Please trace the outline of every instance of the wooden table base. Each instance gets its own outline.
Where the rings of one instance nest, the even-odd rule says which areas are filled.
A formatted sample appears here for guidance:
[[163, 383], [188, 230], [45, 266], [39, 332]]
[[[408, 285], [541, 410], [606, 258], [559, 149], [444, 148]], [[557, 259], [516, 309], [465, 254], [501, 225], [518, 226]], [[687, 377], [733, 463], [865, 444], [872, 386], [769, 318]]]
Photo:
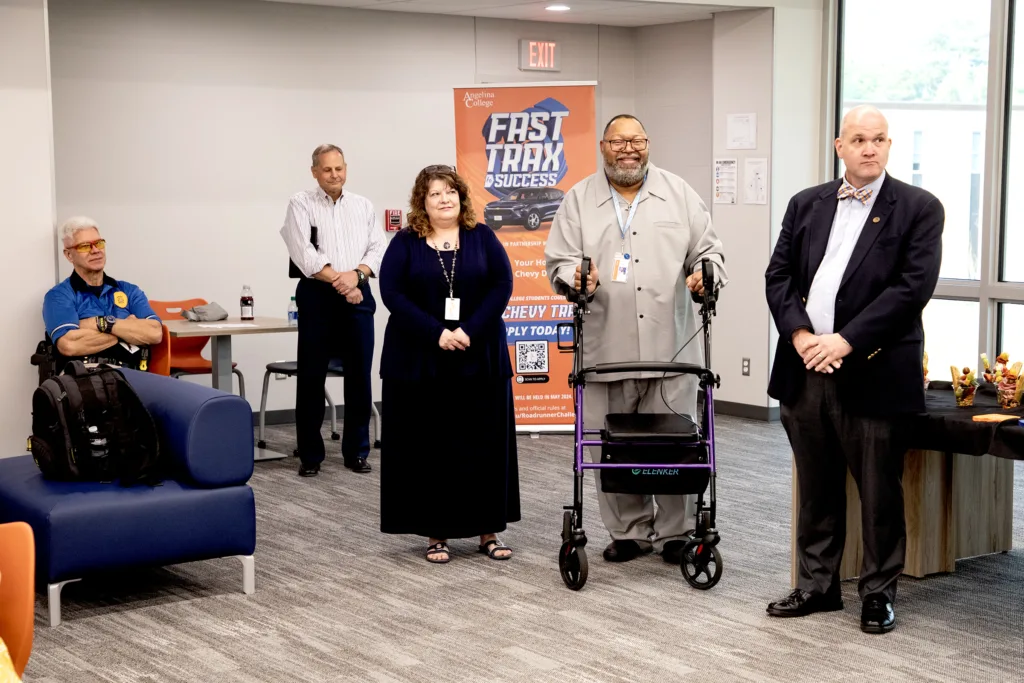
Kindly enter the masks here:
[[[907, 548], [904, 574], [918, 578], [937, 573], [954, 572], [956, 559], [1011, 550], [1012, 543], [1014, 461], [986, 455], [980, 456], [914, 450], [907, 453], [903, 481], [907, 530]], [[847, 504], [847, 535], [840, 575], [843, 580], [856, 577], [859, 573], [863, 554], [859, 494], [852, 476], [848, 473], [846, 486]], [[796, 546], [797, 513], [800, 503], [796, 469], [794, 465], [792, 480], [791, 546], [792, 550], [791, 579], [795, 587], [798, 573]]]

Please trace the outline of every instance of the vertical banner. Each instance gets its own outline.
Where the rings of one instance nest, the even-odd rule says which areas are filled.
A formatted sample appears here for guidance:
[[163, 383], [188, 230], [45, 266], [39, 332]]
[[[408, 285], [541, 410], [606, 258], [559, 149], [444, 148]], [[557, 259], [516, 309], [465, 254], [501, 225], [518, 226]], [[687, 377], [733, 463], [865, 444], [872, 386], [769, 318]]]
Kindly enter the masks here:
[[596, 170], [595, 83], [556, 83], [456, 88], [454, 92], [457, 171], [467, 182], [479, 222], [486, 223], [504, 245], [512, 265], [514, 280], [513, 294], [505, 315], [510, 355], [515, 376], [513, 387], [517, 426], [525, 431], [560, 430], [573, 425], [573, 402], [568, 380], [573, 356], [557, 350], [557, 323], [571, 321], [572, 308], [563, 298], [553, 295], [547, 275], [544, 252], [549, 227], [566, 191]]

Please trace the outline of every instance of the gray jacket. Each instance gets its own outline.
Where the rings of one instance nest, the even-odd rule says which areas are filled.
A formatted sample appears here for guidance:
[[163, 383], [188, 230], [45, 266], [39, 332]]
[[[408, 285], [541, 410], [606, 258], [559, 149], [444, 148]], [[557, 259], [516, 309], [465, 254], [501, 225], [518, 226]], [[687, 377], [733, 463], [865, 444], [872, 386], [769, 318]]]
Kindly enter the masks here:
[[[590, 256], [599, 272], [599, 284], [584, 324], [583, 343], [584, 364], [636, 361], [673, 361], [702, 364], [703, 340], [699, 334], [682, 352], [676, 353], [697, 331], [695, 310], [685, 283], [686, 275], [699, 270], [703, 257], [715, 263], [716, 279], [723, 287], [727, 282], [722, 245], [712, 228], [710, 212], [695, 191], [681, 178], [650, 164], [645, 184], [634, 201], [640, 201], [623, 243], [608, 180], [603, 170], [579, 182], [566, 195], [553, 220], [545, 251], [547, 272], [555, 293], [565, 294], [572, 288], [575, 270], [583, 255]], [[613, 255], [621, 250], [630, 255], [628, 282], [622, 283], [612, 281]], [[661, 373], [593, 375], [589, 381], [613, 381], [632, 378], [661, 378]]]

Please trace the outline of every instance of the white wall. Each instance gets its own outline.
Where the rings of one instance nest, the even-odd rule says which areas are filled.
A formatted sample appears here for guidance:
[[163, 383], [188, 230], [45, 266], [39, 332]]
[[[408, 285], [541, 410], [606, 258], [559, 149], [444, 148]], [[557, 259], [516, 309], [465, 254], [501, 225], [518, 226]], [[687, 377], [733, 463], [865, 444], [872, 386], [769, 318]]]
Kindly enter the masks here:
[[[740, 191], [736, 205], [712, 204], [714, 225], [724, 245], [730, 282], [721, 297], [715, 326], [713, 366], [722, 379], [722, 388], [715, 396], [721, 400], [767, 408], [767, 385], [769, 361], [768, 342], [770, 319], [764, 292], [764, 274], [770, 254], [771, 232], [771, 205], [746, 205]], [[713, 62], [713, 156], [736, 158], [739, 166], [738, 189], [745, 183], [743, 168], [745, 158], [772, 158], [772, 112], [773, 10], [745, 10], [717, 14], [714, 19]], [[757, 114], [757, 150], [726, 150], [726, 120], [727, 114]], [[742, 358], [751, 359], [750, 376], [741, 376]], [[769, 179], [769, 193], [776, 179]]]
[[4, 236], [8, 278], [3, 307], [8, 323], [0, 340], [0, 354], [5, 360], [5, 379], [0, 397], [0, 457], [24, 453], [26, 440], [30, 432], [31, 394], [37, 382], [36, 370], [27, 361], [44, 334], [40, 311], [43, 294], [53, 285], [55, 238], [51, 160], [52, 153], [50, 92], [48, 80], [46, 14], [44, 0], [0, 0], [0, 157], [4, 161], [0, 166], [0, 233]]
[[[387, 207], [406, 210], [414, 174], [425, 164], [454, 162], [454, 130], [451, 87], [480, 82], [599, 80], [597, 114], [633, 110], [633, 30], [602, 27], [505, 21], [224, 0], [211, 1], [57, 0], [51, 4], [58, 216], [83, 213], [97, 219], [110, 243], [108, 272], [141, 285], [152, 300], [204, 296], [233, 312], [243, 282], [254, 287], [257, 313], [282, 316], [295, 283], [286, 277], [286, 253], [277, 233], [289, 194], [312, 185], [307, 154], [320, 142], [333, 141], [343, 147], [350, 168], [347, 188], [371, 198], [380, 216]], [[248, 379], [248, 399], [258, 408], [260, 382], [266, 361], [295, 357], [295, 335], [236, 337], [233, 356]], [[524, 36], [557, 40], [565, 52], [560, 73], [518, 72], [518, 39]], [[272, 382], [268, 409], [291, 408], [294, 403], [294, 380]], [[377, 316], [374, 385], [386, 314], [381, 305]], [[332, 394], [341, 403], [340, 380], [332, 380]]]
[[[475, 23], [476, 41], [476, 83], [507, 83], [569, 81], [596, 81], [595, 114], [599, 127], [610, 117], [620, 113], [631, 113], [635, 106], [634, 80], [635, 76], [636, 30], [628, 28], [503, 20], [478, 18]], [[520, 38], [557, 41], [562, 51], [562, 59], [559, 72], [518, 71]], [[597, 150], [599, 135], [593, 141]]]
[[[712, 207], [732, 279], [716, 318], [715, 365], [724, 380], [719, 399], [765, 408], [771, 325], [764, 299], [763, 278], [773, 233], [792, 188], [805, 187], [817, 171], [818, 127], [806, 110], [819, 97], [820, 75], [821, 9], [810, 6], [779, 9], [773, 25], [772, 10], [726, 12], [709, 21], [636, 29], [521, 22], [232, 0], [51, 0], [50, 14], [58, 218], [81, 212], [98, 219], [109, 242], [109, 272], [140, 284], [152, 299], [202, 297], [219, 302], [232, 312], [242, 283], [254, 286], [258, 313], [282, 317], [295, 283], [286, 277], [286, 253], [277, 233], [289, 194], [312, 185], [307, 154], [325, 140], [343, 146], [350, 168], [348, 189], [369, 196], [377, 210], [406, 207], [411, 180], [422, 165], [455, 161], [451, 87], [481, 82], [596, 80], [598, 125], [615, 113], [634, 111], [648, 126], [655, 162], [686, 178]], [[726, 207], [711, 205], [712, 157], [723, 153], [725, 113], [754, 111], [759, 117], [759, 149], [746, 155], [772, 157], [771, 205]], [[248, 396], [255, 406], [265, 363], [295, 356], [295, 336], [286, 334], [238, 337], [234, 355], [249, 380]], [[522, 73], [516, 68], [519, 37], [555, 38], [564, 49], [561, 73]], [[295, 384], [292, 380], [272, 382], [269, 409], [292, 408]], [[771, 155], [773, 108], [800, 123], [774, 133], [787, 152], [784, 160]], [[387, 316], [381, 305], [377, 320], [377, 357]], [[740, 358], [752, 358], [752, 376], [740, 377]], [[340, 385], [330, 388], [340, 402]]]
[[[108, 242], [108, 272], [142, 286], [151, 299], [207, 298], [236, 313], [242, 283], [253, 285], [257, 314], [283, 317], [296, 281], [286, 278], [287, 253], [278, 234], [289, 195], [312, 185], [309, 154], [320, 142], [333, 142], [343, 147], [349, 167], [347, 189], [370, 197], [381, 218], [385, 208], [406, 208], [413, 178], [423, 165], [454, 162], [454, 129], [451, 87], [474, 82], [473, 18], [370, 12], [284, 4], [213, 1], [55, 0], [51, 7], [58, 216], [83, 213], [97, 219]], [[264, 364], [275, 359], [295, 359], [295, 334], [241, 336], [234, 341], [234, 357], [248, 381], [247, 395], [257, 409]], [[294, 407], [294, 379], [271, 383], [269, 409]], [[382, 305], [377, 324], [376, 362], [386, 318]], [[340, 404], [340, 386], [329, 386]]]
[[603, 126], [611, 117], [623, 113], [633, 113], [638, 104], [639, 63], [640, 52], [636, 29], [613, 27], [599, 27], [598, 40], [598, 78], [596, 111], [597, 139], [601, 137]]
[[712, 64], [713, 20], [707, 20], [640, 28], [637, 33], [636, 88], [636, 114], [643, 122], [651, 141], [651, 158], [653, 163], [684, 178], [710, 206], [712, 171]]
[[[820, 8], [784, 7], [776, 8], [774, 16], [773, 120], [786, 123], [776, 127], [772, 136], [772, 147], [777, 153], [772, 156], [771, 215], [771, 250], [775, 245], [789, 200], [795, 193], [824, 181], [822, 159], [829, 143], [828, 135], [823, 129], [823, 123], [831, 108], [822, 102], [828, 95], [822, 87], [823, 35], [824, 11]], [[769, 358], [773, 362], [778, 333], [770, 319], [768, 336]], [[777, 406], [779, 402], [769, 397], [769, 406]]]

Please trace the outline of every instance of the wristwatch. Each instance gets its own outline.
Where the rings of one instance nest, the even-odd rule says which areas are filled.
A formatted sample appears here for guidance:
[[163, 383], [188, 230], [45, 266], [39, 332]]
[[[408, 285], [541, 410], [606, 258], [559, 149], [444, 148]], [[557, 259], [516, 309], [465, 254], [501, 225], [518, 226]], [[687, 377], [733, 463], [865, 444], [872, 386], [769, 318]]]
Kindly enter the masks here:
[[106, 316], [96, 316], [96, 322], [98, 331], [102, 333], [109, 333], [114, 325], [117, 321], [116, 317], [112, 315]]
[[367, 276], [362, 270], [357, 268], [355, 271], [357, 273], [358, 281], [358, 286], [362, 286], [366, 282]]

